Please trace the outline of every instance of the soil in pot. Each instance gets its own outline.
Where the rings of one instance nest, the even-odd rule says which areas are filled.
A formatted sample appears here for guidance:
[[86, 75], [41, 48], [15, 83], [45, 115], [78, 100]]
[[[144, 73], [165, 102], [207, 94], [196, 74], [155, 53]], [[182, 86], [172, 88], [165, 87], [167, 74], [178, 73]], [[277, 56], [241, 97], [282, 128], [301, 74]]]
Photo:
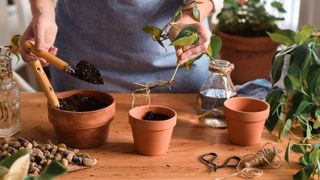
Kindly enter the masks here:
[[58, 140], [66, 144], [71, 147], [78, 148], [94, 148], [103, 145], [107, 141], [110, 124], [113, 120], [115, 112], [115, 101], [113, 97], [107, 93], [89, 90], [73, 90], [57, 93], [58, 98], [60, 99], [60, 103], [63, 109], [57, 108], [48, 104], [48, 118], [54, 127]]
[[155, 113], [151, 111], [148, 111], [143, 118], [143, 120], [156, 121], [166, 120], [170, 118], [168, 115], [163, 114], [159, 113]]
[[69, 97], [59, 99], [60, 107], [58, 107], [62, 110], [70, 111], [81, 112], [96, 110], [106, 107], [111, 104], [108, 102], [102, 100], [95, 97], [80, 94], [76, 94]]

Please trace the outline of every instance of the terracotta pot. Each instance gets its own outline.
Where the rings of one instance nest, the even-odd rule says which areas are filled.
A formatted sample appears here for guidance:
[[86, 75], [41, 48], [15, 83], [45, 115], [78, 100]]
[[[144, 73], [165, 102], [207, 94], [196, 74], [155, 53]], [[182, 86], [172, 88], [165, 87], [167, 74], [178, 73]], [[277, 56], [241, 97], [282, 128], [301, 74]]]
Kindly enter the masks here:
[[231, 74], [232, 81], [236, 84], [242, 84], [248, 81], [257, 79], [262, 78], [270, 80], [271, 78], [271, 67], [273, 55], [275, 54], [278, 44], [274, 42], [268, 37], [244, 37], [231, 35], [220, 32], [216, 33], [222, 40], [222, 48], [220, 52], [221, 58], [227, 60], [235, 65], [235, 69]]
[[78, 148], [92, 148], [97, 147], [103, 145], [106, 141], [108, 137], [108, 133], [110, 124], [114, 117], [115, 113], [115, 102], [114, 98], [110, 95], [106, 93], [96, 91], [88, 90], [73, 90], [57, 93], [58, 98], [63, 98], [71, 96], [75, 94], [79, 94], [96, 97], [105, 100], [109, 105], [103, 108], [94, 111], [78, 112], [67, 111], [59, 109], [48, 104], [48, 113], [49, 121], [53, 124], [58, 140], [62, 142], [71, 147]]
[[224, 102], [224, 111], [227, 123], [228, 135], [229, 140], [233, 143], [239, 145], [253, 145], [258, 143], [261, 137], [265, 122], [269, 114], [269, 104], [264, 101], [255, 98], [243, 97], [236, 97], [228, 99]]
[[[145, 105], [143, 106], [139, 106], [134, 108], [129, 111], [129, 122], [131, 126], [135, 147], [138, 153], [145, 155], [151, 156], [156, 155], [161, 155], [166, 153], [168, 149], [173, 129], [176, 124], [177, 118], [177, 113], [172, 109], [168, 107], [156, 105], [147, 106], [149, 105]], [[143, 118], [148, 111], [152, 111], [154, 113], [158, 113], [166, 115], [170, 117], [170, 119], [157, 121], [143, 120]]]

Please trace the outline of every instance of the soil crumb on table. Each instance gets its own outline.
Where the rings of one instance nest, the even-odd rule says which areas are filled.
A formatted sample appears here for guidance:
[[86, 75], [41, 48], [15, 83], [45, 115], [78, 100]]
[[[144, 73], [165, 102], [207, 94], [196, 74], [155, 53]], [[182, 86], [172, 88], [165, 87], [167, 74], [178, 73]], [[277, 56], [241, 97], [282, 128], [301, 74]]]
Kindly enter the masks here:
[[59, 98], [60, 107], [58, 107], [62, 110], [70, 111], [81, 112], [96, 110], [103, 108], [109, 105], [109, 103], [103, 100], [99, 99], [95, 97], [78, 94], [75, 94], [75, 95], [68, 97], [60, 99]]

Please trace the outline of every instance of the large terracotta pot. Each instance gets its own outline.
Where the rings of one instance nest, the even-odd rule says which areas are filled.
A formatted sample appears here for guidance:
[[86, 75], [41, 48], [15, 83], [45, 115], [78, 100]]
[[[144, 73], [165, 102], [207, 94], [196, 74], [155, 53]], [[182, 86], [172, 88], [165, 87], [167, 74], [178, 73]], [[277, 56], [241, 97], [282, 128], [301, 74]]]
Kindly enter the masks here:
[[106, 93], [96, 91], [88, 90], [73, 90], [57, 93], [58, 98], [62, 98], [69, 97], [75, 94], [79, 94], [96, 97], [100, 99], [105, 100], [109, 105], [103, 108], [94, 111], [78, 112], [67, 111], [59, 109], [48, 104], [48, 113], [49, 121], [53, 124], [58, 140], [62, 142], [71, 147], [78, 148], [92, 148], [97, 147], [103, 145], [106, 141], [108, 137], [109, 128], [110, 124], [114, 117], [115, 113], [115, 102], [114, 98], [110, 95]]
[[244, 37], [231, 35], [220, 32], [216, 33], [222, 40], [222, 48], [220, 52], [221, 58], [227, 60], [235, 65], [235, 69], [231, 74], [232, 81], [236, 84], [242, 84], [248, 81], [260, 78], [262, 78], [270, 80], [271, 76], [271, 70], [272, 58], [276, 51], [278, 44], [274, 42], [268, 37]]
[[[135, 147], [138, 153], [151, 156], [156, 155], [161, 155], [166, 153], [168, 149], [170, 142], [172, 134], [173, 129], [176, 124], [177, 118], [177, 113], [172, 109], [168, 107], [156, 105], [147, 106], [149, 105], [145, 105], [143, 106], [139, 106], [134, 108], [129, 111], [129, 122], [131, 126]], [[143, 118], [148, 111], [152, 111], [154, 113], [158, 113], [167, 115], [170, 119], [157, 121], [143, 120]]]
[[224, 102], [224, 111], [227, 123], [228, 135], [229, 140], [233, 143], [239, 145], [253, 145], [259, 143], [261, 137], [265, 122], [269, 114], [269, 108], [270, 110], [269, 104], [264, 101], [255, 98], [243, 97], [236, 97], [228, 99]]

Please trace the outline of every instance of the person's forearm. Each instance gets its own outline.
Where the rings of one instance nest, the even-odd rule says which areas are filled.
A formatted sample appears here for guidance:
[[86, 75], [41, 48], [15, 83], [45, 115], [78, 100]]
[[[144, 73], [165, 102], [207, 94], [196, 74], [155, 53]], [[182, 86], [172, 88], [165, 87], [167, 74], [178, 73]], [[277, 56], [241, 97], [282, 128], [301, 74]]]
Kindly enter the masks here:
[[55, 9], [54, 0], [30, 0], [30, 3], [33, 16], [46, 15], [55, 18]]
[[[197, 6], [200, 12], [200, 22], [202, 22], [214, 9], [214, 5], [212, 0], [196, 0], [195, 1]], [[180, 20], [185, 22], [189, 21], [188, 22], [196, 21], [193, 17], [192, 12], [193, 14], [192, 9], [193, 5], [192, 4], [189, 3], [195, 0], [192, 0], [188, 0], [186, 3], [186, 5], [189, 4], [191, 5], [189, 5], [183, 8], [183, 14]]]

